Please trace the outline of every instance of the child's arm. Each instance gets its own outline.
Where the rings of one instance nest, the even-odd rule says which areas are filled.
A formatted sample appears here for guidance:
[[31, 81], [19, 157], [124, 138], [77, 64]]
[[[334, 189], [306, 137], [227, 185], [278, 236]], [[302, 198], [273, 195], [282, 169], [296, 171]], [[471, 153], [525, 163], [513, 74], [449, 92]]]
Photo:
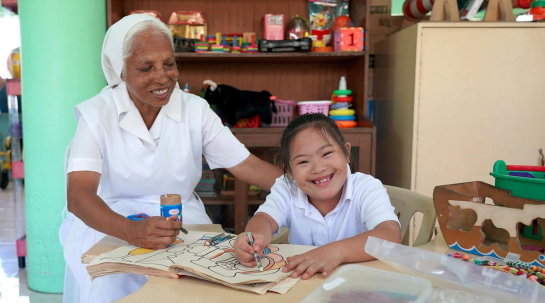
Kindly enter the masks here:
[[288, 264], [283, 268], [283, 272], [294, 270], [291, 276], [295, 278], [301, 276], [303, 280], [312, 277], [315, 273], [320, 272], [325, 277], [341, 264], [368, 261], [375, 258], [365, 253], [364, 248], [368, 237], [371, 236], [397, 243], [401, 243], [401, 233], [399, 223], [395, 221], [386, 221], [379, 224], [373, 229], [350, 238], [333, 242], [303, 254], [287, 258]]
[[255, 250], [261, 257], [264, 248], [270, 243], [272, 236], [278, 229], [278, 225], [272, 217], [263, 212], [256, 213], [249, 222], [246, 228], [247, 232], [251, 232], [254, 239], [254, 243], [253, 247], [249, 245], [248, 238], [244, 232], [238, 235], [234, 243], [234, 251], [237, 258], [243, 266], [252, 267], [256, 266], [255, 258], [253, 254]]

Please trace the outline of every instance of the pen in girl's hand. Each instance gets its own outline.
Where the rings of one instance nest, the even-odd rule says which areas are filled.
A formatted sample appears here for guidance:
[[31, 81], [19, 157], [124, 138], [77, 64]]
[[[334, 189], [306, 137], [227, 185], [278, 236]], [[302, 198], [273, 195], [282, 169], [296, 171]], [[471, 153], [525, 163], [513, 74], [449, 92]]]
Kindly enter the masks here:
[[[258, 268], [260, 272], [263, 272], [264, 270], [262, 265], [259, 259], [259, 257], [258, 253], [254, 250], [254, 254], [253, 254]], [[252, 234], [250, 233], [252, 232], [246, 232], [249, 241], [250, 247], [251, 245], [253, 250], [253, 243], [254, 243]]]

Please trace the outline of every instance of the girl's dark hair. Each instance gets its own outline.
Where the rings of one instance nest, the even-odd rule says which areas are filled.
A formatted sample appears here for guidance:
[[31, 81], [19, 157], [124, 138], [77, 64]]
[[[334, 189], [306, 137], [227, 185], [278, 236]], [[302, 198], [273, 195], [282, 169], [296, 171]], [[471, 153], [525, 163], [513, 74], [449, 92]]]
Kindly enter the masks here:
[[296, 136], [299, 132], [308, 128], [313, 128], [318, 131], [323, 138], [327, 141], [333, 139], [339, 146], [342, 149], [345, 156], [349, 157], [349, 152], [345, 147], [346, 140], [344, 138], [335, 122], [330, 118], [320, 113], [310, 113], [302, 115], [291, 121], [284, 131], [281, 139], [280, 146], [281, 163], [285, 174], [290, 171], [290, 159], [291, 147]]

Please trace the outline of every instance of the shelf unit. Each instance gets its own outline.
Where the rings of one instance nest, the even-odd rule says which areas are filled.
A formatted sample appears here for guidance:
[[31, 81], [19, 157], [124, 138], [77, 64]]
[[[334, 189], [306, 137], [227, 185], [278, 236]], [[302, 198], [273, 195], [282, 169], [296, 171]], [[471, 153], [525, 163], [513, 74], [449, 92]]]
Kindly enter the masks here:
[[[368, 70], [369, 56], [368, 52], [358, 52], [350, 53], [333, 52], [329, 53], [264, 53], [250, 54], [176, 53], [180, 71], [179, 82], [182, 87], [188, 82], [191, 92], [198, 92], [202, 86], [203, 81], [209, 79], [216, 82], [230, 85], [243, 90], [261, 91], [266, 90], [281, 99], [289, 99], [298, 101], [327, 100], [338, 86], [341, 76], [347, 77], [347, 88], [352, 90], [356, 112], [359, 125], [364, 126], [365, 121], [364, 117], [367, 101]], [[159, 10], [165, 22], [173, 11], [202, 11], [207, 21], [208, 34], [255, 32], [258, 37], [262, 36], [262, 28], [263, 16], [268, 13], [283, 14], [289, 21], [294, 15], [308, 16], [308, 0], [278, 0], [274, 1], [260, 0], [182, 0], [178, 1], [166, 0], [107, 0], [107, 21], [110, 26], [134, 10]], [[353, 129], [343, 130], [347, 140], [357, 147], [355, 153], [359, 156], [354, 158], [359, 171], [370, 174], [375, 173], [375, 128], [358, 127]], [[235, 196], [234, 201], [225, 197], [202, 197], [205, 204], [215, 205], [222, 204], [235, 204], [235, 232], [240, 234], [245, 228], [249, 204], [258, 204], [263, 201], [248, 199], [248, 185], [239, 180], [235, 180]], [[277, 147], [283, 129], [252, 128], [254, 129], [231, 129], [236, 137], [248, 147]], [[368, 23], [369, 4], [367, 0], [350, 0], [349, 15], [357, 26]]]
[[[279, 98], [299, 101], [320, 100], [329, 99], [333, 90], [337, 88], [341, 75], [347, 78], [347, 87], [353, 91], [354, 107], [357, 111], [358, 120], [362, 126], [366, 104], [369, 55], [365, 52], [351, 53], [331, 52], [333, 53], [269, 53], [247, 54], [177, 53], [180, 71], [179, 81], [181, 85], [188, 83], [192, 92], [197, 92], [202, 86], [204, 80], [209, 79], [245, 90], [252, 90], [256, 91], [267, 90]], [[160, 0], [107, 0], [107, 21], [109, 26], [134, 10], [158, 10], [166, 21], [172, 12], [180, 10], [203, 12], [207, 22], [209, 35], [217, 32], [231, 33], [255, 32], [259, 38], [262, 34], [262, 18], [266, 13], [284, 14], [288, 20], [297, 14], [303, 16], [308, 16], [308, 0], [279, 0], [275, 1], [257, 0], [252, 1], [206, 0], [185, 0], [180, 1]], [[358, 25], [362, 24], [369, 9], [367, 0], [351, 0], [349, 13], [351, 18]]]
[[12, 174], [14, 189], [14, 196], [16, 215], [15, 225], [16, 237], [16, 245], [19, 267], [25, 269], [26, 245], [25, 222], [25, 207], [23, 181], [24, 175], [24, 168], [20, 141], [22, 137], [22, 130], [20, 122], [18, 100], [17, 96], [21, 96], [21, 83], [19, 79], [8, 79], [7, 82], [8, 107], [11, 139], [11, 158]]

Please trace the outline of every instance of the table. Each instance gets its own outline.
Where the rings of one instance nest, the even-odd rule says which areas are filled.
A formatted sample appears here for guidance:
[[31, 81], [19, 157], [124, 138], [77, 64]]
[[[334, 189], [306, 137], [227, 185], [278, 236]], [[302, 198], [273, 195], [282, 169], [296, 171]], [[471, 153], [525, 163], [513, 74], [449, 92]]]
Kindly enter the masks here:
[[[307, 280], [301, 280], [287, 293], [283, 295], [272, 293], [268, 293], [264, 295], [259, 295], [222, 286], [218, 284], [191, 277], [183, 277], [178, 279], [150, 276], [149, 280], [140, 290], [116, 302], [126, 303], [152, 302], [158, 299], [165, 302], [190, 302], [194, 303], [205, 302], [217, 303], [234, 302], [240, 303], [245, 302], [254, 303], [299, 302], [322, 283], [325, 279], [318, 274]], [[122, 245], [126, 245], [126, 242], [113, 237], [107, 236], [82, 256], [82, 263], [88, 263], [99, 254], [112, 250]], [[440, 234], [434, 240], [420, 247], [434, 252], [443, 254], [451, 251], [446, 244], [443, 238]], [[210, 225], [183, 225], [189, 230], [222, 232], [220, 224], [212, 224]], [[399, 272], [383, 262], [376, 260], [361, 263], [362, 266], [368, 266], [373, 268], [397, 272]]]
[[[356, 155], [352, 155], [351, 160], [355, 165], [358, 171], [375, 176], [375, 156], [376, 128], [354, 127], [356, 128], [343, 128], [341, 131], [346, 140], [351, 143], [352, 147], [357, 149]], [[231, 130], [237, 139], [244, 144], [247, 148], [256, 147], [280, 147], [280, 138], [285, 128], [232, 128]], [[244, 232], [247, 223], [249, 198], [248, 195], [248, 184], [240, 180], [235, 178], [235, 185], [234, 194], [235, 198], [234, 205], [234, 209], [235, 235]]]

